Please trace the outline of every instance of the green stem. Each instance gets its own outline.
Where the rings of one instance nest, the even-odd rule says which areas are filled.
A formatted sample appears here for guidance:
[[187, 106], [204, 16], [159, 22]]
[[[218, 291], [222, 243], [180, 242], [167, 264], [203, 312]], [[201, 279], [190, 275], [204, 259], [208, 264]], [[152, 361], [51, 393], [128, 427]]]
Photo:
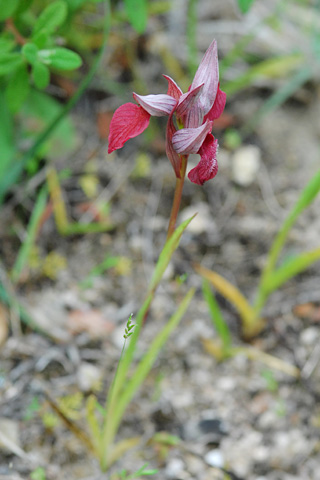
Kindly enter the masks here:
[[169, 223], [167, 235], [167, 241], [171, 237], [175, 229], [181, 202], [182, 192], [185, 178], [186, 170], [187, 166], [188, 156], [184, 155], [181, 158], [181, 164], [180, 173], [181, 177], [176, 179], [176, 183], [174, 196], [172, 208]]

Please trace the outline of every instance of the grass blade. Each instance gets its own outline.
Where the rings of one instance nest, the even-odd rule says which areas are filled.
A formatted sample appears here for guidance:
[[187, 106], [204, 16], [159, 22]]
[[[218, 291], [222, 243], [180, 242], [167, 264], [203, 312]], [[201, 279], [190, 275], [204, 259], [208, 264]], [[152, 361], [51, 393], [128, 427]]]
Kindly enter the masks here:
[[269, 294], [275, 290], [283, 285], [286, 281], [307, 269], [311, 265], [316, 262], [320, 260], [320, 248], [307, 252], [305, 252], [289, 260], [282, 265], [275, 271], [270, 274], [265, 282], [264, 287], [265, 294]]
[[31, 249], [35, 242], [36, 237], [38, 232], [39, 223], [46, 206], [47, 200], [47, 191], [45, 187], [43, 187], [38, 196], [33, 210], [27, 230], [26, 238], [23, 242], [12, 270], [11, 275], [12, 282], [15, 283], [19, 280], [20, 276], [25, 265], [27, 264]]
[[297, 202], [284, 222], [274, 241], [269, 253], [267, 262], [262, 275], [262, 285], [268, 282], [268, 277], [274, 269], [280, 253], [290, 230], [299, 216], [314, 200], [320, 191], [320, 169], [312, 178], [302, 192]]
[[252, 308], [246, 299], [238, 289], [232, 284], [215, 272], [211, 271], [200, 265], [195, 265], [196, 272], [200, 274], [203, 278], [210, 282], [230, 303], [232, 303], [238, 312], [244, 324], [248, 323], [253, 314]]
[[203, 296], [207, 303], [212, 321], [217, 333], [221, 339], [224, 352], [225, 354], [230, 350], [231, 344], [231, 336], [230, 331], [227, 324], [224, 319], [216, 299], [210, 288], [209, 282], [205, 279], [202, 286]]
[[177, 310], [172, 316], [165, 326], [154, 339], [149, 348], [149, 349], [140, 362], [121, 395], [110, 420], [112, 422], [114, 431], [116, 431], [126, 408], [136, 392], [150, 371], [160, 351], [163, 347], [171, 333], [176, 328], [186, 311], [194, 294], [194, 289], [191, 289], [182, 301]]
[[235, 79], [223, 84], [223, 90], [226, 92], [227, 96], [234, 94], [252, 84], [256, 79], [260, 77], [277, 78], [286, 77], [295, 69], [296, 69], [302, 65], [304, 61], [303, 55], [295, 53], [289, 55], [272, 58], [264, 60], [248, 69], [246, 72]]

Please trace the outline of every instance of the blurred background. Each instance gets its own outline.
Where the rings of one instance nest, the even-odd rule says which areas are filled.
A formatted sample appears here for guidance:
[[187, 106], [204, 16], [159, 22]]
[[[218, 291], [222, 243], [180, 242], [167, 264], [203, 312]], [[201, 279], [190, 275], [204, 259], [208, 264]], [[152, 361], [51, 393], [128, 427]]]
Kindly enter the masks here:
[[[122, 347], [123, 322], [140, 307], [158, 255], [164, 244], [176, 178], [165, 153], [165, 119], [153, 117], [145, 134], [129, 141], [124, 148], [107, 155], [109, 126], [115, 108], [132, 100], [132, 94], [166, 93], [167, 83], [162, 74], [170, 75], [186, 92], [205, 50], [215, 37], [218, 44], [221, 89], [228, 94], [225, 113], [215, 122], [213, 132], [219, 143], [219, 175], [201, 187], [185, 180], [180, 221], [198, 212], [184, 236], [153, 305], [143, 341], [146, 345], [173, 312], [186, 286], [194, 286], [199, 290], [177, 339], [169, 343], [161, 361], [129, 413], [122, 435], [165, 430], [199, 446], [199, 455], [177, 453], [166, 445], [165, 455], [156, 441], [144, 448], [145, 459], [131, 453], [122, 463], [129, 471], [150, 460], [160, 471], [158, 478], [318, 479], [319, 384], [299, 387], [290, 379], [243, 358], [220, 364], [209, 352], [202, 340], [216, 337], [201, 292], [201, 280], [191, 269], [195, 261], [222, 274], [251, 300], [271, 242], [307, 182], [319, 168], [320, 106], [320, 2], [316, 0], [168, 0], [141, 1], [63, 0], [13, 0], [0, 2], [0, 359], [0, 418], [9, 418], [21, 428], [14, 441], [28, 451], [33, 447], [51, 467], [44, 478], [98, 478], [97, 466], [83, 456], [83, 452], [66, 433], [58, 439], [63, 426], [49, 416], [48, 408], [38, 395], [35, 380], [43, 382], [59, 397], [70, 396], [80, 390], [85, 396], [98, 380], [108, 384]], [[274, 294], [264, 312], [272, 322], [271, 331], [257, 340], [256, 345], [293, 363], [304, 364], [319, 338], [320, 266], [316, 264]], [[284, 253], [287, 257], [319, 246], [320, 220], [318, 199], [296, 223]], [[237, 339], [238, 315], [222, 297], [217, 297], [225, 319]], [[221, 423], [211, 444], [197, 429], [204, 416]], [[29, 464], [20, 457], [12, 457], [15, 471], [29, 476]], [[228, 467], [237, 477], [221, 477], [220, 466]], [[204, 457], [215, 444], [215, 461]], [[190, 417], [195, 421], [190, 431], [182, 428]], [[5, 466], [11, 458], [0, 446]], [[196, 165], [198, 156], [190, 156], [189, 169]], [[81, 400], [70, 410], [81, 411]]]

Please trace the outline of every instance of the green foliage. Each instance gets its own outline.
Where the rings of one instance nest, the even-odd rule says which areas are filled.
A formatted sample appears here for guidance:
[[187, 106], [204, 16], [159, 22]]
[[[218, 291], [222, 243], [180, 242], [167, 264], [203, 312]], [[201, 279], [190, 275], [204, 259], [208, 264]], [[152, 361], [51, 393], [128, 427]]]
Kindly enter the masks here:
[[11, 277], [13, 282], [17, 282], [24, 268], [27, 264], [28, 258], [33, 245], [34, 245], [41, 217], [46, 206], [47, 198], [47, 192], [44, 187], [40, 192], [37, 198], [30, 220], [27, 231], [26, 237], [23, 242], [19, 251], [16, 261], [12, 270]]
[[155, 469], [147, 469], [148, 465], [149, 464], [145, 464], [135, 472], [132, 474], [128, 474], [126, 470], [123, 470], [119, 472], [118, 476], [119, 480], [132, 480], [139, 479], [139, 477], [144, 476], [148, 476], [156, 474], [159, 471]]
[[261, 375], [264, 379], [265, 380], [267, 389], [271, 392], [274, 393], [278, 391], [279, 385], [274, 375], [273, 371], [268, 369], [264, 369], [261, 373]]
[[43, 467], [38, 467], [30, 473], [30, 479], [33, 480], [46, 480], [46, 475], [45, 471]]
[[134, 29], [139, 33], [144, 33], [147, 23], [147, 18], [148, 14], [147, 7], [147, 0], [124, 0], [125, 9], [129, 20]]
[[[300, 195], [295, 205], [283, 223], [269, 251], [266, 264], [263, 270], [260, 280], [254, 304], [252, 307], [246, 299], [236, 287], [215, 272], [206, 269], [200, 266], [196, 266], [196, 270], [206, 279], [227, 299], [233, 304], [239, 313], [242, 321], [242, 332], [244, 337], [250, 338], [258, 334], [264, 326], [264, 322], [261, 316], [261, 312], [270, 294], [291, 278], [304, 271], [311, 265], [320, 260], [320, 247], [308, 252], [304, 252], [289, 259], [277, 268], [277, 263], [281, 252], [284, 246], [289, 233], [294, 224], [303, 211], [312, 203], [320, 192], [320, 169], [311, 179]], [[211, 297], [211, 309], [215, 307]], [[219, 328], [221, 328], [221, 318], [219, 321]]]
[[94, 278], [100, 275], [101, 275], [108, 270], [117, 266], [119, 263], [121, 259], [120, 257], [114, 257], [107, 254], [101, 263], [100, 263], [96, 266], [92, 268], [87, 277], [82, 281], [80, 283], [81, 288], [88, 288], [92, 287]]
[[18, 53], [9, 53], [5, 52], [0, 55], [0, 76], [2, 76], [13, 73], [22, 63], [23, 61], [20, 54]]
[[33, 64], [32, 67], [32, 75], [34, 83], [34, 84], [37, 88], [41, 90], [46, 88], [49, 85], [50, 81], [50, 72], [47, 66], [42, 63], [41, 62], [36, 60]]
[[238, 4], [239, 8], [242, 13], [247, 13], [251, 7], [254, 1], [255, 0], [238, 0]]
[[44, 31], [48, 34], [52, 34], [63, 24], [66, 19], [67, 15], [67, 4], [62, 0], [57, 0], [46, 7], [42, 12], [34, 24], [32, 36], [33, 38], [37, 35], [42, 31]]
[[38, 59], [44, 64], [53, 68], [60, 70], [73, 70], [81, 66], [82, 62], [81, 57], [76, 53], [72, 51], [65, 48], [59, 47], [51, 49], [39, 50], [37, 56]]
[[220, 309], [217, 301], [210, 288], [208, 280], [203, 280], [203, 296], [207, 303], [212, 321], [217, 333], [221, 339], [223, 352], [224, 355], [228, 355], [231, 347], [231, 336], [230, 331], [227, 324], [224, 319]]
[[7, 103], [9, 108], [11, 112], [16, 113], [20, 108], [23, 103], [27, 97], [30, 91], [29, 76], [26, 65], [23, 62], [11, 76], [8, 84], [6, 89], [6, 93]]
[[17, 8], [19, 3], [19, 0], [0, 0], [0, 21], [3, 21], [7, 19], [13, 15]]

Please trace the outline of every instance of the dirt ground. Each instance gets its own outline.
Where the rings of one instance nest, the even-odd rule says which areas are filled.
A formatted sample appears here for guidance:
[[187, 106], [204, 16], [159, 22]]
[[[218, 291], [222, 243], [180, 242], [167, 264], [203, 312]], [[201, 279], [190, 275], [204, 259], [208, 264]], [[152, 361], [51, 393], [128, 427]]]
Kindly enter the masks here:
[[[137, 354], [138, 358], [175, 310], [183, 295], [193, 285], [197, 290], [187, 313], [163, 350], [150, 374], [128, 409], [120, 429], [119, 438], [141, 437], [138, 445], [127, 452], [108, 474], [101, 474], [97, 463], [79, 441], [53, 413], [45, 393], [64, 406], [66, 413], [82, 425], [84, 398], [94, 391], [101, 401], [112, 380], [122, 347], [122, 337], [129, 314], [139, 309], [159, 253], [164, 243], [175, 181], [171, 166], [165, 156], [163, 123], [158, 123], [155, 137], [147, 149], [142, 150], [143, 139], [132, 140], [120, 151], [107, 156], [107, 142], [97, 130], [97, 114], [112, 112], [120, 103], [120, 99], [105, 92], [102, 96], [99, 78], [74, 111], [73, 118], [78, 134], [78, 148], [71, 158], [59, 158], [54, 163], [56, 168], [71, 167], [73, 174], [61, 183], [70, 217], [90, 220], [90, 213], [82, 213], [81, 207], [87, 200], [78, 180], [84, 172], [92, 171], [98, 180], [98, 200], [109, 204], [112, 229], [105, 233], [66, 237], [59, 236], [52, 214], [44, 223], [37, 244], [42, 258], [55, 251], [53, 266], [60, 262], [52, 280], [38, 270], [29, 270], [16, 290], [16, 297], [44, 333], [19, 324], [14, 306], [10, 310], [11, 328], [9, 336], [0, 348], [0, 432], [10, 432], [11, 444], [0, 448], [0, 479], [28, 479], [37, 467], [45, 467], [46, 479], [104, 480], [123, 468], [132, 473], [146, 463], [160, 471], [151, 477], [157, 480], [225, 479], [256, 480], [320, 480], [320, 327], [320, 287], [319, 262], [271, 295], [263, 313], [267, 320], [266, 330], [252, 342], [252, 346], [298, 368], [301, 374], [299, 379], [273, 367], [262, 357], [252, 361], [243, 353], [220, 363], [205, 347], [217, 337], [201, 292], [201, 279], [193, 270], [192, 263], [197, 262], [219, 273], [237, 286], [249, 300], [253, 300], [261, 269], [273, 238], [307, 182], [319, 168], [320, 108], [320, 79], [315, 77], [292, 95], [283, 105], [265, 116], [245, 138], [241, 148], [254, 144], [258, 168], [246, 186], [239, 184], [235, 158], [238, 151], [227, 149], [224, 124], [218, 125], [214, 131], [220, 142], [218, 176], [201, 188], [186, 180], [180, 219], [186, 218], [196, 211], [198, 215], [185, 233], [160, 286], [141, 337]], [[213, 37], [217, 38], [221, 59], [244, 31], [272, 10], [273, 2], [267, 7], [259, 0], [245, 19], [236, 12], [232, 2], [212, 2], [199, 0], [198, 46], [202, 53]], [[165, 43], [183, 66], [186, 61], [186, 48], [180, 48], [185, 30], [177, 28], [177, 15], [186, 13], [179, 1], [166, 18], [150, 22], [144, 54], [137, 65], [150, 93], [164, 92], [167, 86], [159, 74], [167, 73], [158, 52]], [[225, 119], [227, 125], [240, 130], [282, 81], [258, 79], [248, 88], [228, 98]], [[284, 255], [290, 255], [319, 246], [320, 220], [318, 198], [300, 218], [290, 234]], [[302, 32], [289, 18], [275, 34], [265, 25], [252, 43], [252, 54], [268, 55], [288, 52], [293, 36], [299, 43]], [[8, 227], [23, 228], [20, 210], [11, 203], [3, 208], [0, 232], [3, 276], [12, 266], [20, 244]], [[240, 338], [239, 318], [232, 306], [218, 294], [218, 300], [236, 345], [244, 345]], [[100, 275], [90, 276], [91, 270], [107, 257], [120, 257], [118, 264]], [[166, 432], [181, 438], [177, 445], [167, 446], [153, 440], [156, 432]], [[105, 67], [112, 57], [112, 45], [105, 59]], [[178, 281], [186, 273], [185, 283]]]

